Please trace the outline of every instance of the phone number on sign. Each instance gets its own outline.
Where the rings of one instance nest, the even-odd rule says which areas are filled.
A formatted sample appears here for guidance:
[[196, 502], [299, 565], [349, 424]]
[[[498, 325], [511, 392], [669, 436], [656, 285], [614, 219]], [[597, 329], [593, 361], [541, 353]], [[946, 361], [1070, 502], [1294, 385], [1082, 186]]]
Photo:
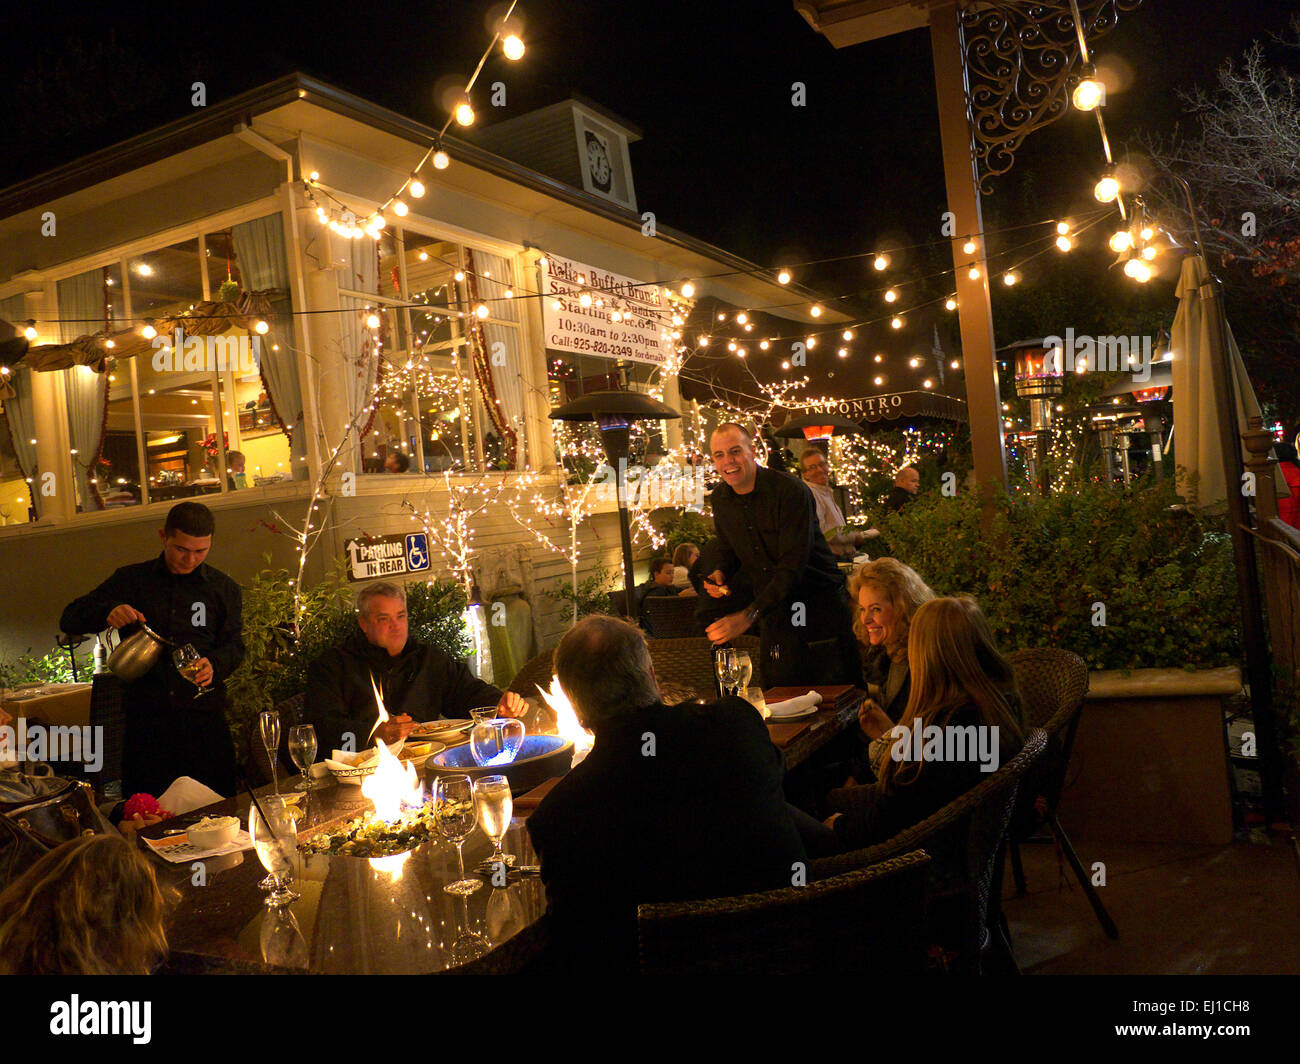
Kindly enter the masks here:
[[552, 336], [552, 346], [558, 349], [581, 351], [617, 358], [632, 358], [637, 354], [637, 349], [629, 345], [610, 344], [604, 341], [575, 337], [566, 337]]

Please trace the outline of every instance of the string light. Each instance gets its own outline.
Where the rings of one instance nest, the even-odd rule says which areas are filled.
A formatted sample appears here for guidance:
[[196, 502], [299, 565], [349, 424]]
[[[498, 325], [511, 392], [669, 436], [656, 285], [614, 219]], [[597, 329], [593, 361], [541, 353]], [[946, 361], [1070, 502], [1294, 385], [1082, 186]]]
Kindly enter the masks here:
[[873, 263], [874, 268], [878, 271], [883, 271], [890, 265], [890, 260], [888, 255], [882, 253], [875, 256]]
[[777, 282], [782, 285], [787, 285], [791, 279], [791, 275], [789, 271], [785, 269], [781, 269], [777, 275]]

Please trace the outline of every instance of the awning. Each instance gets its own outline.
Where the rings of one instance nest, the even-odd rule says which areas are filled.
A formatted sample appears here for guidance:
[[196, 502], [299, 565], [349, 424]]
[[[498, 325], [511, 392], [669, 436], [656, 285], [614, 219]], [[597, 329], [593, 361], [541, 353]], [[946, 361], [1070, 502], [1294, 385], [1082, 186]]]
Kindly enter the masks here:
[[881, 393], [814, 406], [808, 412], [833, 414], [853, 420], [864, 426], [890, 422], [907, 421], [925, 418], [961, 422], [967, 421], [967, 407], [965, 401], [953, 396], [926, 390], [912, 390], [903, 392]]

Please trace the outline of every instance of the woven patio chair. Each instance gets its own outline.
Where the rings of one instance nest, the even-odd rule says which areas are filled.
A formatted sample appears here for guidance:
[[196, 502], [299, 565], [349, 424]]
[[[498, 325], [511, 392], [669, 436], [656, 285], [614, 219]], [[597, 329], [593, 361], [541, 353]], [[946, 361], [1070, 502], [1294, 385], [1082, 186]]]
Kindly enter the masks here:
[[703, 637], [704, 631], [695, 621], [696, 598], [673, 595], [669, 596], [650, 596], [644, 604], [647, 634], [656, 638], [678, 638]]
[[[298, 693], [272, 707], [280, 715], [281, 743], [277, 753], [278, 777], [281, 781], [299, 772], [288, 756], [288, 737], [290, 728], [295, 724], [303, 723], [304, 693]], [[249, 782], [255, 786], [271, 782], [270, 760], [262, 740], [259, 715], [250, 719], [248, 732], [249, 766]], [[329, 758], [333, 751], [318, 751], [318, 757]]]
[[93, 728], [102, 728], [102, 751], [103, 760], [101, 770], [92, 781], [101, 798], [112, 784], [117, 791], [121, 784], [125, 726], [124, 682], [111, 672], [105, 671], [92, 676], [89, 723]]
[[[699, 696], [712, 700], [717, 696], [712, 643], [705, 636], [689, 638], [647, 639], [657, 679], [661, 683], [694, 690]], [[762, 657], [759, 651], [760, 642], [757, 636], [743, 635], [731, 641], [732, 646], [749, 652], [753, 668], [752, 685], [765, 686], [762, 673]]]
[[876, 864], [808, 884], [727, 898], [642, 905], [637, 909], [641, 973], [657, 975], [734, 974], [738, 975], [913, 974], [924, 972], [927, 944], [923, 885], [929, 856], [916, 850]]
[[554, 650], [552, 649], [537, 655], [525, 663], [511, 681], [507, 690], [517, 693], [526, 698], [538, 696], [537, 688], [539, 686], [549, 691], [554, 674], [553, 669]]
[[1023, 702], [1026, 726], [1043, 728], [1048, 734], [1048, 747], [1044, 757], [1022, 784], [1008, 837], [1008, 848], [1017, 895], [1024, 896], [1026, 887], [1019, 845], [1045, 824], [1055, 838], [1084, 891], [1103, 930], [1112, 939], [1118, 939], [1118, 931], [1058, 819], [1057, 812], [1075, 736], [1089, 682], [1089, 671], [1083, 659], [1069, 651], [1047, 648], [1014, 651], [1007, 655]]
[[1001, 880], [1002, 847], [1010, 820], [1017, 788], [1024, 776], [1043, 755], [1048, 739], [1042, 729], [1031, 730], [1021, 751], [987, 779], [918, 824], [885, 841], [866, 848], [810, 861], [810, 878], [818, 880], [868, 866], [922, 847], [934, 858], [926, 884], [932, 924], [937, 907], [959, 915], [955, 970], [978, 975], [984, 950], [991, 946], [1013, 967], [1014, 958], [997, 903]]

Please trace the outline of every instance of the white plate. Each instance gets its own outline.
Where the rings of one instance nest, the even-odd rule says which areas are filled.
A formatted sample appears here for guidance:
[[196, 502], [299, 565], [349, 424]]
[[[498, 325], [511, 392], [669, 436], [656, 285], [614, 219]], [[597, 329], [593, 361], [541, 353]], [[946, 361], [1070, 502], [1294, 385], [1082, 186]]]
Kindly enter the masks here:
[[821, 708], [820, 704], [811, 706], [803, 710], [792, 714], [781, 714], [772, 710], [772, 708], [769, 704], [769, 722], [774, 722], [778, 723], [783, 722], [802, 719], [814, 714]]
[[447, 719], [435, 721], [425, 722], [418, 724], [407, 737], [407, 741], [419, 742], [434, 741], [431, 737], [453, 734], [469, 730], [474, 726], [474, 720]]

